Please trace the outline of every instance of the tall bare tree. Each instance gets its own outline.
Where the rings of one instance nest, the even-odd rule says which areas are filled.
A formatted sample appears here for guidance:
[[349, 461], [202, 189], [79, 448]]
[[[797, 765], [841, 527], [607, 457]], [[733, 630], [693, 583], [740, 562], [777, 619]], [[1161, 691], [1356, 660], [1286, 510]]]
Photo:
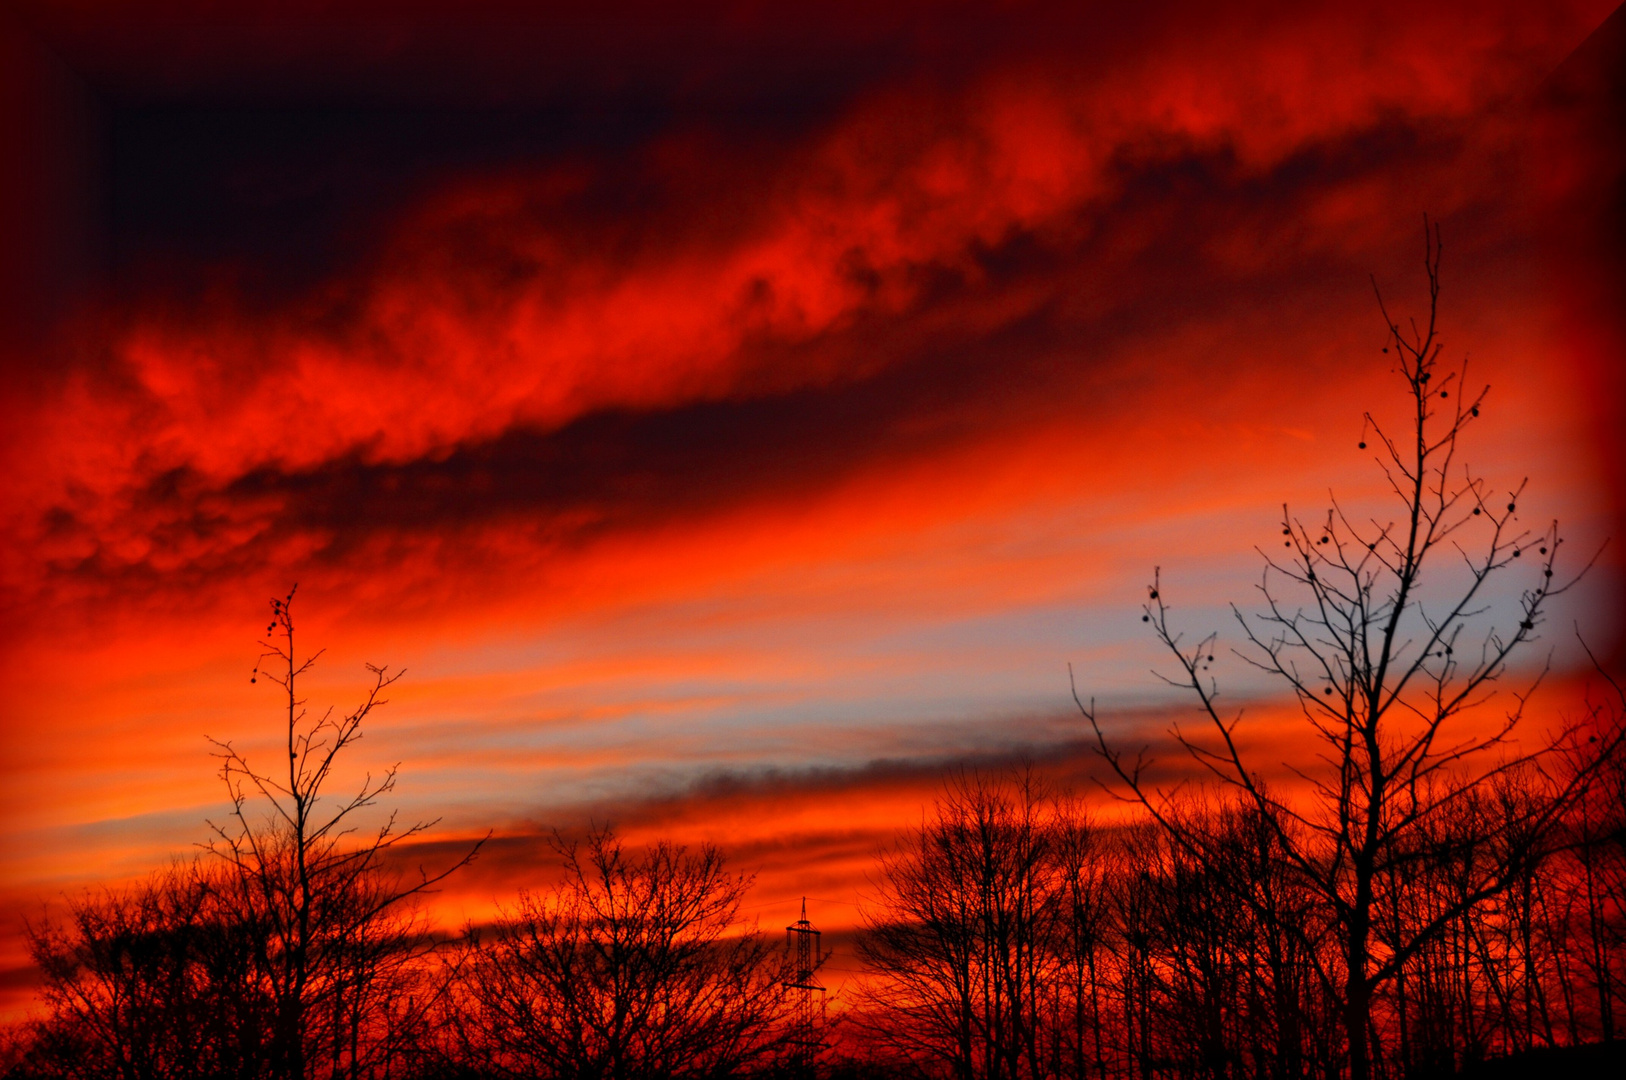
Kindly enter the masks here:
[[253, 675], [277, 686], [283, 699], [286, 769], [260, 770], [229, 742], [213, 740], [232, 807], [230, 818], [211, 825], [215, 836], [207, 849], [224, 865], [242, 911], [254, 913], [263, 928], [262, 976], [273, 1007], [273, 1074], [284, 1080], [357, 1075], [375, 1070], [395, 1053], [400, 1036], [420, 1025], [432, 994], [406, 992], [422, 971], [411, 961], [428, 948], [428, 938], [414, 916], [411, 902], [474, 858], [483, 840], [435, 874], [420, 868], [410, 880], [397, 875], [387, 863], [396, 851], [436, 822], [400, 825], [393, 811], [368, 828], [363, 817], [395, 786], [396, 765], [376, 777], [368, 773], [354, 792], [324, 806], [325, 791], [341, 755], [362, 737], [364, 723], [402, 674], [368, 664], [373, 681], [359, 707], [339, 716], [332, 707], [313, 717], [298, 686], [323, 653], [297, 653], [292, 592], [271, 602], [271, 619]]
[[[1258, 814], [1275, 835], [1276, 850], [1319, 900], [1339, 945], [1337, 978], [1351, 1080], [1370, 1078], [1373, 996], [1427, 943], [1482, 902], [1507, 890], [1555, 841], [1558, 821], [1589, 784], [1597, 762], [1620, 748], [1620, 725], [1604, 733], [1585, 767], [1569, 771], [1547, 794], [1499, 816], [1481, 818], [1472, 843], [1498, 856], [1475, 863], [1453, 898], [1389, 934], [1374, 934], [1381, 887], [1408, 888], [1406, 869], [1440, 854], [1429, 842], [1439, 820], [1514, 767], [1544, 774], [1574, 730], [1523, 742], [1515, 735], [1534, 684], [1515, 694], [1499, 722], [1483, 727], [1481, 710], [1523, 650], [1537, 639], [1551, 600], [1574, 587], [1581, 573], [1561, 573], [1557, 524], [1538, 531], [1520, 525], [1521, 483], [1503, 496], [1460, 460], [1460, 437], [1481, 415], [1488, 391], [1468, 384], [1467, 363], [1446, 364], [1438, 328], [1441, 248], [1438, 228], [1425, 225], [1426, 321], [1400, 324], [1378, 296], [1393, 367], [1404, 387], [1410, 416], [1404, 430], [1391, 435], [1370, 413], [1365, 417], [1381, 470], [1396, 501], [1396, 517], [1361, 519], [1334, 499], [1325, 515], [1308, 524], [1283, 507], [1281, 556], [1266, 554], [1259, 612], [1232, 609], [1243, 640], [1235, 655], [1279, 681], [1296, 700], [1322, 751], [1292, 770], [1304, 783], [1304, 794], [1288, 796], [1266, 786], [1242, 744], [1241, 713], [1223, 706], [1211, 669], [1217, 636], [1191, 643], [1174, 625], [1155, 573], [1143, 615], [1178, 667], [1167, 681], [1193, 695], [1204, 719], [1196, 730], [1175, 725], [1172, 738], [1209, 779]], [[1128, 753], [1103, 730], [1093, 699], [1087, 705], [1074, 688], [1074, 698], [1093, 733], [1095, 747], [1129, 797], [1139, 802], [1181, 848], [1200, 855], [1200, 845], [1174, 811], [1175, 791], [1152, 778], [1145, 752]], [[1504, 608], [1493, 593], [1500, 578], [1522, 570], [1529, 581], [1516, 603]]]

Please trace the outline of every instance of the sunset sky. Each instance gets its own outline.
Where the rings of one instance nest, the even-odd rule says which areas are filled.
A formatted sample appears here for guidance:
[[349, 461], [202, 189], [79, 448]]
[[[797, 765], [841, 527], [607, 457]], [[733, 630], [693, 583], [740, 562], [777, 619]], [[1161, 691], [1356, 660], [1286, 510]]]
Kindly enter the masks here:
[[[438, 818], [430, 862], [492, 828], [491, 848], [437, 903], [448, 922], [482, 917], [537, 877], [548, 829], [613, 819], [633, 835], [716, 841], [759, 880], [752, 912], [775, 929], [808, 893], [816, 922], [849, 927], [876, 848], [920, 815], [946, 765], [1025, 754], [1081, 781], [1090, 774], [1066, 665], [1121, 732], [1156, 734], [1179, 699], [1150, 673], [1160, 660], [1139, 613], [1155, 566], [1182, 626], [1224, 629], [1229, 601], [1249, 606], [1284, 504], [1314, 522], [1329, 498], [1388, 514], [1361, 417], [1405, 423], [1370, 278], [1398, 313], [1424, 313], [1423, 214], [1441, 224], [1445, 352], [1492, 389], [1462, 454], [1500, 490], [1530, 479], [1521, 514], [1537, 530], [1556, 517], [1578, 564], [1614, 536], [1586, 584], [1554, 609], [1525, 670], [1554, 657], [1549, 716], [1569, 708], [1587, 644], [1618, 663], [1626, 519], [1620, 307], [1619, 142], [1603, 135], [1588, 63], [1624, 22], [1613, 1], [1327, 4], [680, 5], [613, 5], [589, 19], [575, 5], [292, 2], [264, 8], [190, 0], [13, 0], [0, 27], [7, 169], [0, 589], [4, 737], [0, 893], [0, 1009], [27, 992], [21, 922], [87, 885], [125, 880], [192, 850], [224, 805], [209, 736], [270, 760], [280, 733], [273, 691], [249, 681], [271, 598], [294, 585], [301, 647], [327, 649], [307, 687], [312, 705], [356, 703], [370, 662], [407, 669], [352, 756], [356, 771], [402, 765], [393, 803], [410, 819]], [[1222, 686], [1270, 721], [1274, 688], [1222, 655]], [[1495, 596], [1504, 606], [1533, 581], [1513, 575]]]

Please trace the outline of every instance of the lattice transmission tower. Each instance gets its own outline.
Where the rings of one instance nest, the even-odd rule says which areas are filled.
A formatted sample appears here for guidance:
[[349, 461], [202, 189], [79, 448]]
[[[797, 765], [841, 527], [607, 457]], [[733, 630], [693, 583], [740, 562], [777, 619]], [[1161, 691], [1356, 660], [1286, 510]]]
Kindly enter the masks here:
[[804, 896], [799, 920], [787, 927], [787, 946], [789, 973], [786, 985], [793, 1001], [791, 1052], [790, 1064], [794, 1076], [811, 1077], [814, 1072], [818, 1055], [823, 1046], [822, 1027], [825, 989], [817, 978], [817, 971], [828, 957], [821, 950], [821, 932], [807, 919], [806, 900]]

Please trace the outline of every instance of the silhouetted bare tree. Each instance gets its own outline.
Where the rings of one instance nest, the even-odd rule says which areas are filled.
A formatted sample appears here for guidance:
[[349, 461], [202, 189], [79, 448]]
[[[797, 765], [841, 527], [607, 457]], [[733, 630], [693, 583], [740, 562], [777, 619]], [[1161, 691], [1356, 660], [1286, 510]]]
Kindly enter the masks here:
[[[1038, 779], [1028, 771], [1010, 778], [965, 772], [952, 779], [936, 803], [934, 815], [882, 858], [879, 906], [866, 912], [866, 932], [857, 950], [874, 973], [862, 995], [872, 1035], [924, 1069], [941, 1069], [959, 1080], [998, 1080], [1047, 1075], [1058, 1059], [1055, 1035], [1083, 1026], [1074, 1003], [1058, 1000], [1055, 993], [1070, 984], [1086, 992], [1086, 1015], [1094, 1004], [1093, 989], [1062, 965], [1090, 964], [1100, 929], [1099, 879], [1081, 837], [1064, 838], [1067, 827]], [[1072, 913], [1082, 919], [1069, 936], [1062, 925]]]
[[581, 841], [554, 840], [564, 862], [564, 879], [551, 890], [522, 894], [516, 907], [502, 916], [464, 964], [454, 1018], [462, 1032], [462, 1055], [499, 1076], [650, 1080], [735, 1076], [769, 1063], [784, 1046], [789, 1009], [780, 954], [755, 928], [740, 925], [737, 914], [751, 877], [728, 872], [721, 852], [708, 844], [694, 851], [661, 840], [639, 854], [627, 850], [610, 828], [600, 828]]
[[[1267, 556], [1258, 614], [1232, 608], [1246, 646], [1236, 654], [1278, 680], [1297, 700], [1322, 752], [1295, 770], [1308, 793], [1288, 798], [1263, 785], [1239, 738], [1240, 713], [1222, 708], [1210, 669], [1217, 642], [1213, 634], [1191, 645], [1175, 627], [1155, 574], [1144, 617], [1179, 666], [1169, 683], [1192, 692], [1206, 720], [1200, 731], [1175, 726], [1171, 735], [1199, 768], [1269, 827], [1277, 855], [1316, 897], [1338, 946], [1336, 972], [1350, 1080], [1371, 1076], [1374, 997], [1419, 953], [1488, 899], [1503, 895], [1557, 844], [1560, 822], [1621, 742], [1619, 723], [1604, 731], [1585, 765], [1557, 775], [1555, 757], [1574, 731], [1520, 745], [1515, 736], [1529, 692], [1517, 693], [1503, 720], [1484, 729], [1479, 711], [1522, 649], [1535, 639], [1551, 600], [1573, 587], [1581, 574], [1561, 575], [1557, 525], [1533, 532], [1518, 523], [1522, 483], [1504, 497], [1459, 462], [1459, 437], [1480, 416], [1487, 390], [1467, 385], [1467, 365], [1446, 366], [1438, 333], [1440, 243], [1438, 229], [1425, 226], [1425, 267], [1430, 295], [1426, 324], [1401, 327], [1380, 300], [1390, 354], [1405, 388], [1411, 416], [1404, 433], [1392, 436], [1369, 414], [1365, 418], [1399, 511], [1393, 522], [1355, 520], [1336, 500], [1321, 521], [1308, 525], [1284, 510], [1281, 533], [1288, 557]], [[1200, 858], [1202, 845], [1175, 809], [1174, 793], [1148, 778], [1145, 754], [1125, 755], [1075, 689], [1074, 696], [1106, 764], [1181, 850]], [[1457, 814], [1514, 769], [1529, 776], [1558, 777], [1540, 797], [1506, 804], [1500, 814]], [[1411, 904], [1416, 868], [1471, 849], [1483, 857], [1453, 860], [1454, 890]], [[1498, 629], [1494, 582], [1521, 565], [1531, 574], [1508, 628]], [[1377, 925], [1385, 904], [1408, 912], [1380, 934]], [[1452, 835], [1446, 818], [1470, 835]]]
[[392, 816], [361, 842], [351, 838], [352, 818], [393, 787], [393, 769], [326, 814], [317, 807], [338, 755], [361, 736], [361, 725], [394, 677], [374, 668], [375, 684], [361, 708], [343, 718], [308, 721], [296, 685], [317, 657], [296, 660], [290, 595], [272, 603], [271, 631], [281, 631], [282, 642], [260, 658], [279, 660], [278, 670], [255, 668], [287, 693], [287, 781], [257, 771], [228, 743], [216, 742], [233, 810], [229, 822], [215, 826], [208, 862], [174, 869], [130, 890], [87, 897], [70, 905], [68, 920], [39, 927], [32, 939], [34, 957], [45, 975], [48, 1024], [74, 1044], [58, 1057], [68, 1075], [284, 1077], [386, 1075], [400, 1035], [412, 1027], [428, 998], [421, 959], [427, 942], [408, 901], [474, 856], [472, 851], [447, 871], [405, 885], [383, 862], [391, 849], [428, 826], [397, 829]]
[[[1570, 976], [1574, 983], [1590, 983], [1593, 1013], [1581, 1019], [1605, 1041], [1621, 1037], [1620, 1017], [1626, 1014], [1626, 753], [1606, 759], [1593, 785], [1572, 816], [1575, 844], [1553, 876], [1552, 888], [1577, 902], [1564, 924], [1567, 953], [1574, 955]], [[1593, 711], [1612, 709], [1618, 718], [1626, 718], [1626, 688], [1610, 679], [1611, 700], [1594, 702]], [[1576, 772], [1587, 770], [1593, 756], [1593, 743], [1577, 744], [1569, 765]]]
[[207, 850], [224, 866], [233, 901], [260, 927], [259, 976], [273, 1016], [270, 1040], [273, 1076], [287, 1079], [387, 1074], [403, 1043], [421, 1024], [433, 996], [417, 961], [432, 945], [411, 902], [475, 857], [481, 843], [434, 875], [419, 869], [414, 880], [404, 880], [385, 863], [394, 851], [435, 823], [423, 821], [401, 828], [393, 811], [363, 834], [362, 815], [395, 786], [395, 765], [375, 779], [369, 772], [354, 793], [323, 808], [324, 790], [342, 753], [361, 738], [363, 724], [401, 673], [368, 664], [373, 683], [359, 707], [338, 717], [331, 707], [313, 719], [297, 686], [322, 654], [298, 655], [289, 596], [271, 601], [271, 619], [253, 677], [274, 683], [285, 702], [286, 772], [258, 769], [229, 742], [213, 740], [233, 809], [229, 819], [211, 825], [215, 835]]
[[1060, 973], [1053, 982], [1054, 998], [1048, 1005], [1058, 1018], [1054, 1071], [1062, 1075], [1106, 1077], [1110, 1041], [1104, 988], [1114, 942], [1111, 915], [1112, 864], [1105, 839], [1076, 801], [1068, 801], [1060, 809], [1054, 853], [1059, 873], [1057, 904], [1059, 924]]
[[44, 1016], [31, 1028], [28, 1074], [94, 1077], [382, 1078], [400, 1074], [408, 1047], [419, 1042], [427, 1010], [439, 993], [435, 971], [427, 959], [433, 945], [412, 900], [472, 858], [479, 844], [442, 872], [405, 881], [385, 863], [394, 849], [429, 826], [397, 827], [392, 814], [358, 840], [357, 817], [394, 786], [394, 768], [330, 808], [319, 805], [339, 755], [362, 736], [362, 723], [398, 676], [373, 667], [374, 684], [360, 708], [345, 716], [308, 719], [297, 686], [320, 654], [297, 659], [290, 595], [273, 603], [268, 635], [280, 631], [281, 644], [267, 645], [254, 674], [278, 685], [286, 696], [287, 778], [258, 771], [230, 743], [215, 742], [233, 811], [200, 858], [126, 890], [105, 891], [70, 903], [66, 919], [47, 922], [31, 931], [31, 950], [44, 978]]
[[260, 1076], [266, 1066], [264, 1037], [274, 1019], [257, 986], [257, 956], [261, 939], [252, 914], [236, 910], [218, 875], [195, 863], [177, 865], [130, 889], [111, 889], [70, 902], [66, 918], [31, 928], [30, 949], [42, 976], [45, 1013], [33, 1032], [33, 1061], [41, 1073], [89, 1078], [199, 1078]]

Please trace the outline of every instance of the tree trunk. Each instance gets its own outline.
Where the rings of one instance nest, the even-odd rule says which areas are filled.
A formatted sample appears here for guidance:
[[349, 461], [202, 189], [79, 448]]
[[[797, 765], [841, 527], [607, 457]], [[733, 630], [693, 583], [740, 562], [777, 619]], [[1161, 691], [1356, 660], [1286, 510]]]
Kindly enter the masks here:
[[1349, 1080], [1371, 1080], [1370, 1049], [1367, 1038], [1370, 1021], [1371, 987], [1367, 975], [1368, 960], [1369, 910], [1358, 903], [1351, 919], [1347, 955], [1348, 966], [1343, 1020], [1348, 1048], [1349, 1064]]

